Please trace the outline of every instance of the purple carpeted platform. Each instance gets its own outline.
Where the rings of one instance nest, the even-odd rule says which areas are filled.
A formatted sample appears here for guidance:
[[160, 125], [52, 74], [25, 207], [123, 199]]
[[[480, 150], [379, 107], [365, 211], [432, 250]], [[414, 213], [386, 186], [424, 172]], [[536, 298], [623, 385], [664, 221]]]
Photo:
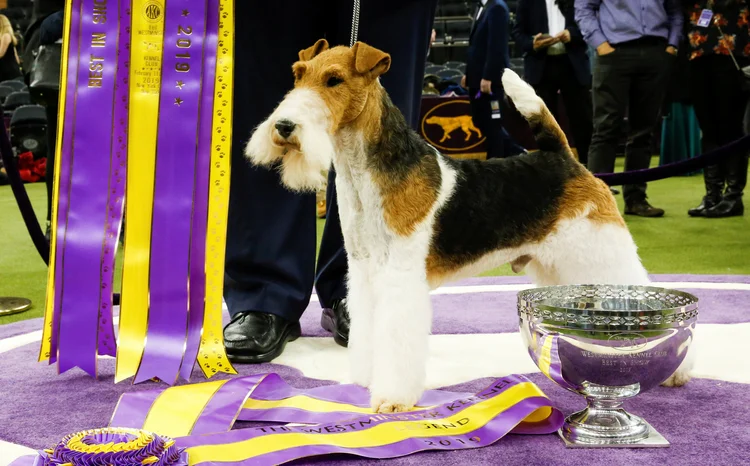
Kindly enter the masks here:
[[[747, 464], [750, 457], [750, 387], [746, 385], [696, 378], [685, 387], [673, 389], [659, 387], [639, 396], [626, 406], [632, 413], [644, 415], [672, 444], [671, 448], [640, 450], [619, 449], [595, 450], [566, 450], [557, 436], [509, 436], [487, 448], [454, 452], [427, 452], [384, 462], [399, 465], [445, 464], [604, 465], [642, 465]], [[149, 382], [135, 386], [125, 383], [113, 384], [114, 359], [102, 360], [99, 367], [103, 376], [97, 382], [76, 369], [57, 376], [55, 367], [35, 362], [39, 346], [35, 343], [0, 354], [0, 439], [36, 448], [48, 446], [66, 434], [83, 429], [105, 426], [121, 393], [155, 388], [156, 384]], [[435, 296], [435, 334], [515, 332], [515, 291]], [[750, 321], [750, 310], [746, 304], [750, 292], [689, 289], [701, 298], [701, 322], [730, 323]], [[258, 366], [237, 366], [242, 375], [275, 371], [296, 387], [305, 388], [331, 383], [306, 378], [293, 368], [265, 363]], [[538, 373], [530, 376], [566, 414], [584, 407], [582, 399], [559, 388]], [[750, 283], [750, 277], [656, 276], [657, 281], [697, 281]], [[0, 327], [0, 339], [39, 329], [41, 322], [37, 320]], [[302, 323], [306, 335], [326, 335], [319, 329], [319, 307], [315, 303]], [[461, 284], [469, 285], [525, 283], [520, 277], [472, 279]], [[461, 391], [476, 391], [490, 382], [486, 379], [449, 388]], [[339, 457], [336, 464], [375, 464], [376, 461]], [[316, 460], [305, 460], [305, 464], [330, 463], [333, 457]], [[204, 381], [197, 370], [193, 381]]]
[[[433, 334], [444, 334], [501, 333], [517, 331], [516, 304], [516, 291], [511, 291], [465, 294], [437, 295], [432, 298], [434, 311], [433, 322]], [[695, 289], [682, 286], [682, 290], [695, 294], [700, 300], [701, 311], [700, 322], [707, 323], [737, 323], [749, 321], [742, 314], [750, 300], [750, 291], [730, 291]], [[697, 275], [653, 275], [652, 280], [662, 282], [693, 282], [738, 283], [750, 284], [750, 276], [724, 275], [701, 276]], [[320, 337], [330, 336], [319, 326], [321, 311], [319, 303], [313, 301], [301, 318], [301, 325], [305, 336]], [[34, 331], [41, 329], [42, 319], [34, 319], [0, 326], [0, 339]], [[525, 277], [485, 277], [465, 280], [453, 286], [467, 286], [529, 283]], [[462, 319], [456, 318], [458, 312]]]

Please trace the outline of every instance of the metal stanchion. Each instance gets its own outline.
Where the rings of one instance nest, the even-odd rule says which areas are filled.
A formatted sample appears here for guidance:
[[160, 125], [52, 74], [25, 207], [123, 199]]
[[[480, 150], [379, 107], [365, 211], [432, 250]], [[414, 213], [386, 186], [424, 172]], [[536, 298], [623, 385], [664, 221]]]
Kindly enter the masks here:
[[0, 317], [9, 315], [16, 314], [28, 311], [31, 307], [32, 303], [29, 299], [25, 298], [15, 297], [0, 297]]

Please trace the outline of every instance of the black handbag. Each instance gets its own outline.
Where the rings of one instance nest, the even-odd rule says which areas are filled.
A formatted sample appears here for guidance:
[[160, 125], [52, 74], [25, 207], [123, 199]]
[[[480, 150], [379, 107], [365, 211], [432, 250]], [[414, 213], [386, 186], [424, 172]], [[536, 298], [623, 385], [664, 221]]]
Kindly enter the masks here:
[[60, 80], [62, 48], [62, 43], [54, 43], [40, 46], [31, 70], [29, 80], [29, 90], [43, 94], [48, 94], [52, 92], [59, 92], [60, 86]]

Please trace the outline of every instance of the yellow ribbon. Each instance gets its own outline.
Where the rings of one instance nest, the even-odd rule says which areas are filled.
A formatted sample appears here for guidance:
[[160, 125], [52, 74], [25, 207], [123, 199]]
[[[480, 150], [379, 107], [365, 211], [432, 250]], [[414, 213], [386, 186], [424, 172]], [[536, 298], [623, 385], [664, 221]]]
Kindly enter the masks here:
[[157, 432], [161, 435], [175, 438], [189, 435], [206, 405], [228, 380], [223, 380], [190, 385], [172, 387], [162, 392], [154, 402], [143, 424], [143, 430]]
[[232, 122], [232, 107], [234, 36], [234, 13], [232, 0], [219, 0], [219, 21], [214, 106], [212, 146], [206, 248], [206, 293], [203, 332], [199, 349], [198, 362], [205, 376], [209, 378], [220, 372], [238, 374], [227, 358], [223, 342], [222, 321], [222, 307], [226, 230], [228, 212]]
[[64, 128], [65, 124], [65, 113], [67, 86], [68, 58], [72, 17], [72, 2], [66, 2], [64, 21], [64, 30], [62, 48], [61, 78], [58, 113], [57, 137], [56, 141], [54, 171], [53, 194], [50, 232], [51, 232], [50, 250], [48, 264], [48, 277], [45, 302], [45, 311], [43, 327], [43, 332], [38, 360], [42, 361], [50, 359], [51, 353], [51, 340], [53, 332], [53, 318], [55, 306], [55, 276], [58, 204], [59, 199], [61, 159]]
[[[429, 428], [430, 422], [422, 419], [382, 423], [365, 430], [320, 435], [296, 432], [271, 434], [229, 444], [222, 444], [192, 447], [187, 450], [190, 465], [211, 461], [215, 463], [244, 461], [249, 458], [292, 448], [319, 445], [332, 445], [345, 448], [365, 448], [391, 444], [411, 438], [425, 438], [435, 436], [435, 431]], [[449, 430], [451, 435], [460, 435], [470, 433], [485, 425], [491, 420], [526, 398], [546, 396], [533, 383], [525, 382], [509, 388], [503, 394], [469, 407], [449, 417], [440, 419], [439, 423]], [[531, 417], [539, 418], [536, 412], [524, 420], [532, 423]]]
[[[280, 400], [258, 400], [251, 397], [244, 403], [243, 409], [260, 410], [266, 410], [278, 408], [291, 408], [310, 412], [321, 413], [340, 412], [367, 415], [372, 414], [372, 409], [360, 407], [350, 404], [321, 400], [303, 395], [299, 395]], [[551, 408], [541, 408], [524, 420], [527, 422], [538, 422], [546, 419], [551, 414]], [[412, 411], [422, 410], [434, 408], [434, 406], [416, 406]]]
[[159, 101], [159, 92], [164, 30], [164, 0], [132, 0], [130, 85], [128, 155], [125, 241], [118, 345], [115, 383], [136, 375], [139, 367], [144, 347], [148, 321], [149, 297], [149, 266], [154, 187]]
[[545, 374], [548, 378], [552, 379], [550, 375], [551, 357], [551, 350], [553, 342], [553, 335], [545, 336], [539, 357], [538, 366], [542, 373]]

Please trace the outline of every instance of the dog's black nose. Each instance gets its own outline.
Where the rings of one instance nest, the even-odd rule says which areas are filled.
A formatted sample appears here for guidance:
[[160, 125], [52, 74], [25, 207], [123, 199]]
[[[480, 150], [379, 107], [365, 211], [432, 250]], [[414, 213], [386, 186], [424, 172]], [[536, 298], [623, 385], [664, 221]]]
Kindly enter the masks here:
[[295, 128], [296, 124], [286, 119], [283, 119], [278, 121], [275, 125], [275, 127], [279, 133], [283, 138], [287, 138], [291, 135]]

